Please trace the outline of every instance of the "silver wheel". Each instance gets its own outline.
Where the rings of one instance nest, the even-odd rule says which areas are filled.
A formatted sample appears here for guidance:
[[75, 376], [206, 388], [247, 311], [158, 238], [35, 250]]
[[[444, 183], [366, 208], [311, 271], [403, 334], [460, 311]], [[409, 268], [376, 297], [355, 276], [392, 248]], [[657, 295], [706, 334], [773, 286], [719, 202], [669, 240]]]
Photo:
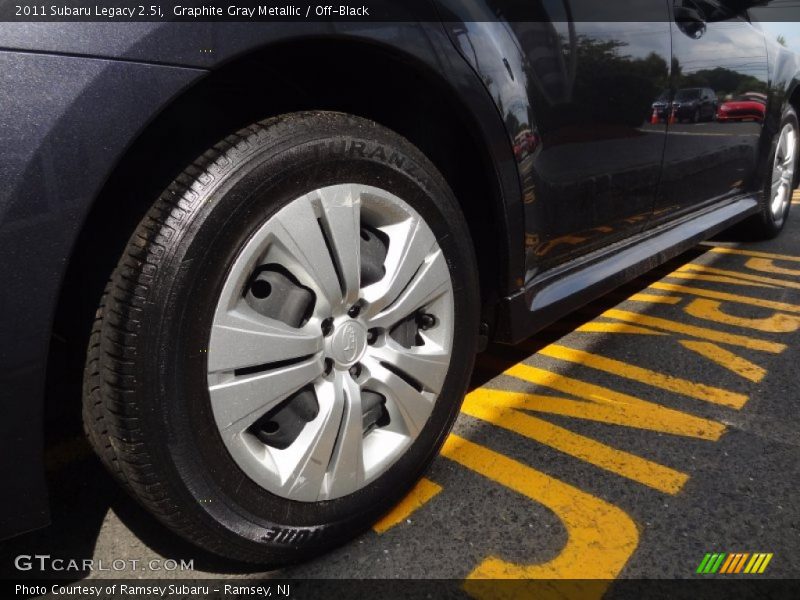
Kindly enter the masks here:
[[453, 338], [454, 298], [448, 265], [430, 227], [408, 203], [383, 189], [359, 184], [343, 184], [317, 189], [288, 203], [254, 233], [229, 269], [214, 315], [208, 347], [208, 388], [214, 417], [222, 439], [237, 465], [256, 483], [280, 497], [309, 502], [341, 497], [354, 492], [380, 476], [408, 449], [428, 421], [449, 369]]
[[770, 207], [773, 218], [778, 226], [782, 223], [791, 198], [796, 158], [797, 138], [797, 131], [792, 123], [786, 123], [780, 133], [776, 149], [771, 182], [771, 198]]

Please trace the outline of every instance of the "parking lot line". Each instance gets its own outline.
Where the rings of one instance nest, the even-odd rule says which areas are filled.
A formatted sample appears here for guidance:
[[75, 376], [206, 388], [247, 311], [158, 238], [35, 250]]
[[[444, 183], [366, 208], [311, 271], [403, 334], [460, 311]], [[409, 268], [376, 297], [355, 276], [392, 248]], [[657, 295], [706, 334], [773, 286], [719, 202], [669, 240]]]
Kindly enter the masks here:
[[462, 407], [463, 413], [526, 437], [601, 468], [671, 495], [677, 494], [689, 478], [687, 474], [605, 444], [507, 406], [498, 406], [491, 401], [491, 397], [482, 390], [477, 390], [467, 396]]
[[756, 383], [761, 381], [767, 373], [766, 369], [715, 344], [710, 342], [706, 342], [686, 340], [680, 340], [680, 344], [686, 348], [698, 354], [742, 377]]
[[755, 298], [727, 292], [723, 292], [662, 282], [653, 282], [650, 287], [661, 290], [675, 292], [680, 292], [714, 299], [723, 300], [748, 305], [774, 309], [779, 311], [800, 313], [800, 305], [792, 304], [760, 298]]
[[628, 322], [683, 334], [702, 339], [743, 347], [748, 349], [768, 352], [777, 354], [787, 349], [785, 344], [770, 341], [736, 334], [732, 334], [713, 329], [690, 325], [668, 319], [646, 315], [618, 309], [609, 309], [603, 313], [603, 316]]
[[747, 396], [719, 388], [686, 380], [637, 366], [621, 361], [556, 344], [552, 344], [538, 351], [542, 355], [561, 360], [567, 361], [636, 381], [697, 399], [729, 407], [740, 408], [747, 402]]
[[682, 309], [688, 314], [694, 317], [736, 327], [746, 328], [769, 333], [791, 333], [800, 328], [800, 316], [793, 315], [777, 311], [768, 317], [757, 318], [736, 316], [724, 312], [721, 308], [721, 302], [708, 299], [695, 299]]
[[682, 271], [678, 270], [665, 275], [665, 278], [680, 279], [695, 281], [706, 281], [716, 283], [724, 283], [733, 284], [751, 287], [768, 288], [775, 288], [775, 286], [751, 280], [747, 280], [726, 276], [696, 272]]
[[586, 333], [604, 333], [631, 334], [660, 336], [664, 336], [669, 334], [651, 329], [637, 326], [625, 323], [615, 322], [592, 321], [579, 326], [574, 331]]
[[390, 512], [385, 515], [377, 522], [372, 527], [375, 532], [379, 534], [384, 533], [393, 527], [404, 522], [416, 511], [441, 492], [443, 488], [438, 484], [427, 478], [423, 477], [416, 485]]
[[781, 279], [726, 269], [721, 269], [704, 265], [698, 265], [691, 263], [679, 267], [678, 271], [683, 272], [692, 271], [690, 272], [708, 273], [732, 278], [733, 280], [740, 279], [766, 284], [772, 287], [783, 287], [795, 289], [800, 289], [800, 283]]
[[[800, 257], [797, 256], [759, 251], [734, 248], [723, 246], [712, 246], [708, 250], [716, 253], [742, 255], [746, 256], [762, 258], [781, 260], [793, 262], [800, 262]], [[700, 244], [704, 246], [708, 244]]]
[[[468, 576], [469, 580], [518, 578], [525, 579], [613, 579], [618, 575], [638, 545], [639, 535], [636, 525], [629, 515], [621, 509], [601, 499], [557, 479], [457, 435], [453, 434], [448, 438], [441, 451], [443, 456], [548, 508], [562, 521], [567, 533], [567, 541], [559, 554], [547, 562], [528, 565], [514, 563], [495, 556], [484, 559]], [[472, 586], [467, 581], [464, 588], [472, 595], [482, 598], [488, 588], [478, 585]]]
[[682, 298], [679, 296], [662, 295], [645, 293], [636, 293], [624, 299], [630, 301], [636, 301], [648, 303], [667, 304], [677, 304], [681, 302]]
[[725, 432], [725, 426], [721, 423], [676, 410], [601, 386], [526, 365], [518, 364], [506, 369], [505, 374], [543, 387], [547, 387], [582, 399], [577, 400], [495, 390], [491, 390], [488, 397], [492, 402], [508, 406], [573, 417], [694, 438], [710, 440], [716, 440]]
[[800, 277], [800, 270], [781, 267], [774, 264], [774, 259], [758, 258], [750, 258], [745, 264], [746, 267], [754, 270], [770, 273]]

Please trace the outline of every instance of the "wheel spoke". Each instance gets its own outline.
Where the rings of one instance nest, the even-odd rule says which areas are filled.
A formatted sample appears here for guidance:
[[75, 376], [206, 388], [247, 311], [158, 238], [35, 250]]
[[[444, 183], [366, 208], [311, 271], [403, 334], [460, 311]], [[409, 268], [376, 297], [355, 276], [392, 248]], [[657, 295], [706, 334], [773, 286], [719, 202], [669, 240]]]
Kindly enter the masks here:
[[773, 177], [771, 188], [771, 192], [774, 199], [782, 184], [783, 183], [781, 175], [776, 173]]
[[776, 157], [785, 157], [789, 154], [788, 143], [788, 139], [789, 135], [785, 129], [779, 137], [778, 144], [776, 150]]
[[305, 357], [319, 352], [323, 346], [321, 334], [313, 334], [289, 326], [277, 320], [263, 317], [245, 305], [235, 310], [218, 315], [213, 326], [209, 345], [208, 370], [211, 373], [227, 371]]
[[317, 191], [321, 201], [322, 213], [321, 218], [325, 232], [330, 242], [330, 248], [342, 280], [342, 289], [345, 303], [349, 305], [355, 303], [359, 296], [361, 271], [360, 266], [360, 193], [355, 185], [341, 185], [334, 188], [324, 188]]
[[323, 497], [334, 497], [346, 494], [349, 490], [358, 489], [364, 479], [363, 426], [363, 419], [360, 386], [345, 372], [341, 377], [343, 384], [343, 394], [345, 398], [344, 413], [337, 441], [326, 477], [327, 483]]
[[307, 195], [294, 201], [279, 211], [275, 217], [272, 229], [273, 243], [276, 241], [282, 251], [279, 262], [304, 284], [313, 289], [326, 300], [329, 307], [339, 306], [342, 301], [342, 294], [337, 273], [329, 252], [313, 205]]
[[380, 229], [389, 236], [389, 246], [385, 263], [387, 272], [382, 280], [364, 289], [363, 295], [368, 304], [366, 316], [370, 318], [392, 303], [403, 291], [420, 268], [425, 259], [436, 246], [436, 242], [431, 232], [418, 218], [414, 217]]
[[416, 437], [424, 426], [431, 414], [434, 403], [399, 376], [381, 365], [378, 361], [370, 357], [364, 361], [365, 366], [369, 369], [370, 377], [364, 385], [383, 394], [395, 404], [403, 418], [408, 434], [412, 437]]
[[369, 326], [388, 328], [442, 295], [448, 291], [450, 286], [449, 271], [442, 251], [437, 248], [425, 260], [411, 281], [398, 298], [389, 306], [371, 318]]
[[333, 381], [327, 381], [318, 387], [319, 404], [329, 408], [316, 427], [301, 434], [295, 443], [298, 450], [283, 484], [284, 491], [299, 500], [311, 501], [344, 494], [349, 490], [357, 489], [364, 477], [360, 393], [358, 386], [346, 372], [337, 371]]
[[289, 396], [317, 378], [323, 371], [322, 360], [318, 355], [304, 361], [255, 374], [236, 377], [209, 386], [209, 393], [216, 421], [221, 430], [226, 433], [237, 433], [247, 428], [260, 417]]
[[438, 394], [441, 390], [449, 365], [449, 354], [440, 347], [431, 341], [422, 346], [406, 348], [389, 338], [385, 345], [371, 349], [370, 353], [376, 360], [390, 364], [395, 368], [405, 373], [418, 382], [428, 391]]
[[785, 155], [785, 163], [788, 168], [794, 168], [794, 164], [795, 156], [797, 148], [797, 139], [796, 132], [792, 127], [787, 133], [787, 151]]

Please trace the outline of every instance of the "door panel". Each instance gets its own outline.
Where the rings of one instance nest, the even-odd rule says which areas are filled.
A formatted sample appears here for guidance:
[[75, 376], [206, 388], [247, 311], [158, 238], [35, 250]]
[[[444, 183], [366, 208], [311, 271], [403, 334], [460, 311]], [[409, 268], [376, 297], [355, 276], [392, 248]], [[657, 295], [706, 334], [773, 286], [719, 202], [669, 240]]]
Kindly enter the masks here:
[[762, 33], [741, 16], [725, 13], [718, 3], [708, 0], [674, 0], [674, 20], [671, 26], [673, 52], [672, 71], [672, 101], [666, 143], [663, 177], [657, 200], [655, 219], [661, 221], [676, 217], [708, 202], [754, 189], [757, 184], [754, 179], [768, 93], [768, 66], [766, 48]]
[[668, 0], [633, 0], [624, 3], [581, 0], [531, 0], [522, 6], [513, 0], [491, 0], [469, 3], [459, 0], [440, 0], [446, 27], [456, 47], [480, 75], [504, 119], [515, 154], [524, 193], [525, 211], [527, 280], [541, 271], [642, 230], [652, 213], [663, 153], [666, 121], [653, 118], [653, 102], [669, 88], [670, 32]]

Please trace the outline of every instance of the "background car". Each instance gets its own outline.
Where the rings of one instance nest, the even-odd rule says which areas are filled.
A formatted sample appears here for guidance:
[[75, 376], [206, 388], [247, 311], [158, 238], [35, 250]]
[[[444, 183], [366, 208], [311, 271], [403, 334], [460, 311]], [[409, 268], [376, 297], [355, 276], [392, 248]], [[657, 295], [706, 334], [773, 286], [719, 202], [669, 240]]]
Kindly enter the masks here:
[[717, 110], [716, 119], [721, 122], [750, 120], [763, 121], [766, 114], [766, 97], [764, 94], [752, 93], [745, 93], [733, 98], [727, 99], [720, 104]]
[[671, 90], [664, 90], [652, 104], [651, 107], [653, 111], [651, 117], [651, 122], [667, 121], [669, 119], [671, 111], [671, 104], [670, 100]]
[[700, 121], [712, 120], [716, 114], [717, 106], [717, 99], [713, 90], [709, 88], [684, 88], [677, 91], [671, 104], [672, 114], [676, 120], [687, 120], [696, 123]]

